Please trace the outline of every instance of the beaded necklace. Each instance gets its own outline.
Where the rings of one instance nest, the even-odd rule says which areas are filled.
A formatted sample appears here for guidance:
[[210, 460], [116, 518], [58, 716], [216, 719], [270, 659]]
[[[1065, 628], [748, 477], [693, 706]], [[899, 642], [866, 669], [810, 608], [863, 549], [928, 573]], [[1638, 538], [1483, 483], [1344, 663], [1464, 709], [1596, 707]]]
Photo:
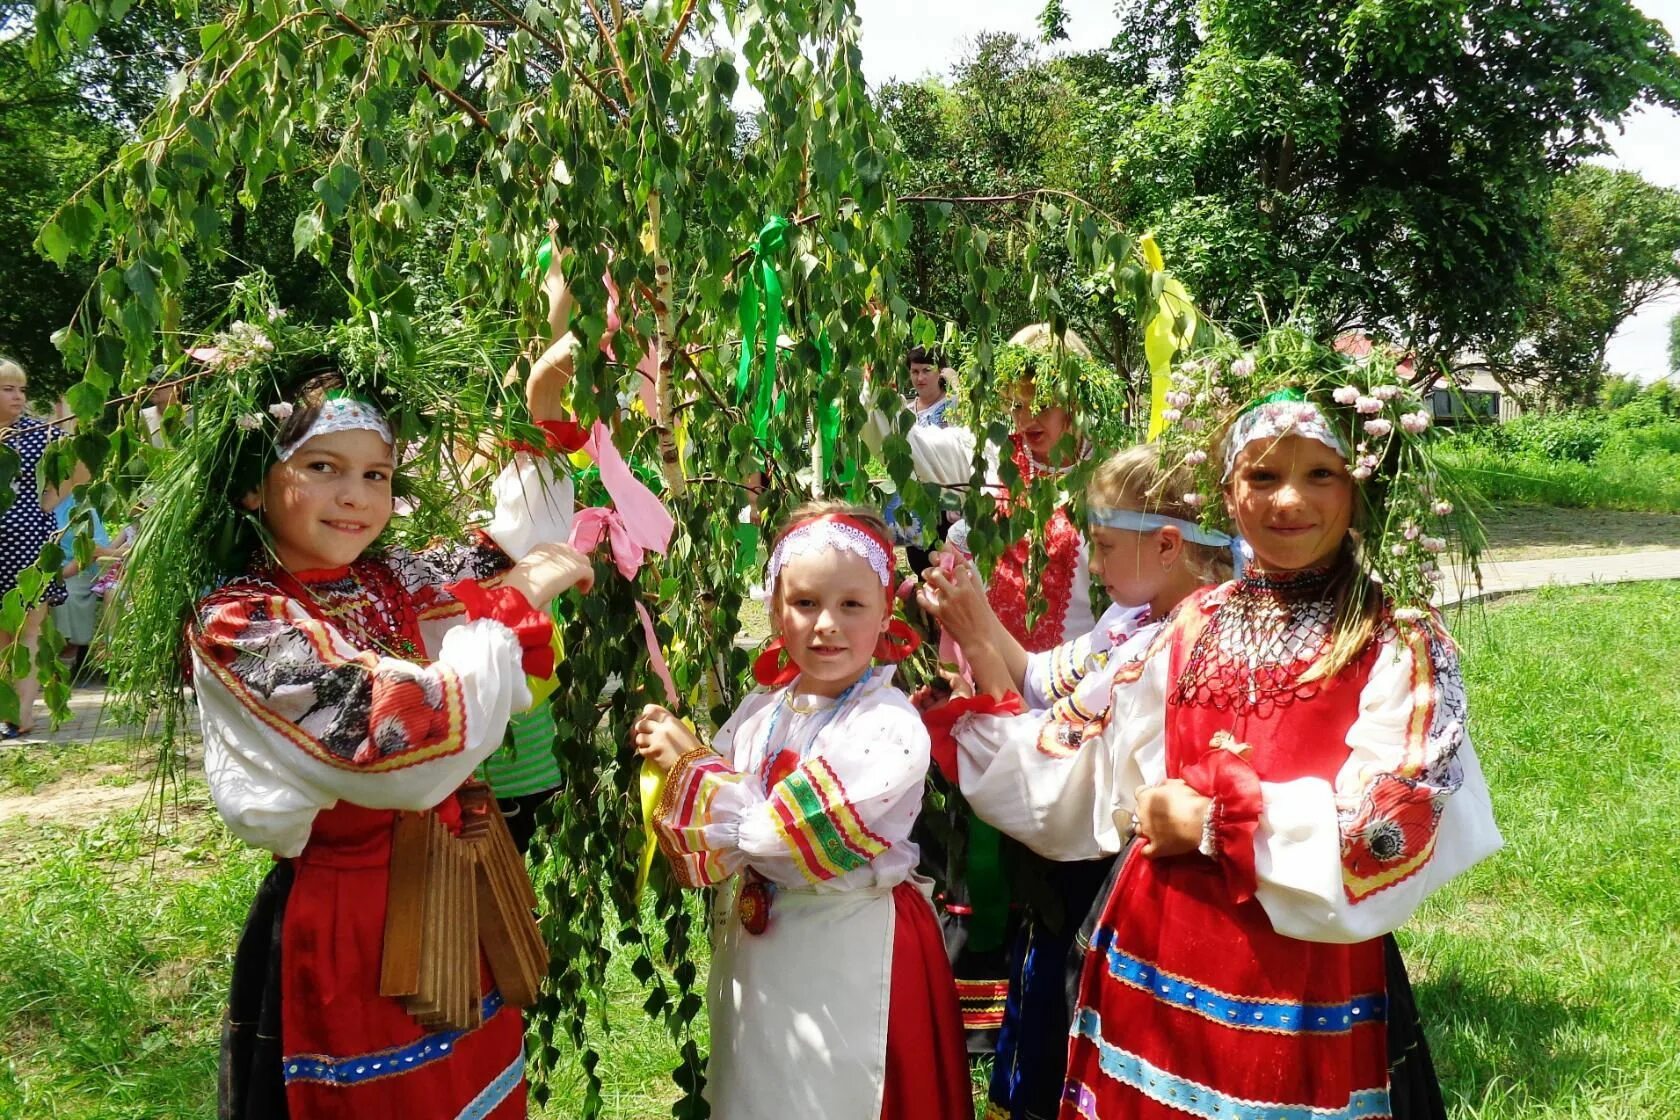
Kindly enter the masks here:
[[[385, 564], [357, 562], [349, 566], [344, 577], [316, 587], [306, 583], [282, 568], [273, 568], [260, 575], [283, 593], [303, 604], [306, 611], [315, 617], [345, 629], [358, 644], [397, 659], [416, 661], [424, 656], [417, 615], [412, 598]], [[354, 592], [342, 588], [346, 580], [354, 587]]]

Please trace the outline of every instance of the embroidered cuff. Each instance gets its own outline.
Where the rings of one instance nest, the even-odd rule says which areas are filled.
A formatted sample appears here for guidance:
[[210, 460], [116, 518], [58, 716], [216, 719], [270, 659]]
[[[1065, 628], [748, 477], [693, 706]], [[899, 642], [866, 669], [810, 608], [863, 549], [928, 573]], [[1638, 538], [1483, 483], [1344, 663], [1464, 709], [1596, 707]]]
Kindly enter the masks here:
[[1181, 775], [1182, 779], [1199, 793], [1212, 800], [1203, 834], [1201, 851], [1215, 859], [1221, 868], [1234, 901], [1242, 902], [1253, 896], [1256, 885], [1254, 836], [1258, 828], [1261, 805], [1260, 783], [1252, 765], [1240, 754], [1222, 747], [1213, 747]]
[[663, 791], [654, 818], [660, 822], [668, 822], [675, 815], [684, 781], [690, 769], [697, 765], [703, 765], [711, 761], [722, 761], [708, 744], [701, 743], [681, 755], [666, 774]]
[[546, 612], [538, 611], [520, 591], [507, 587], [487, 588], [477, 581], [468, 579], [446, 585], [444, 590], [465, 606], [469, 620], [488, 618], [503, 624], [513, 632], [521, 647], [523, 672], [539, 679], [547, 679], [554, 674], [555, 657], [552, 645], [553, 621]]
[[1010, 716], [1021, 714], [1025, 709], [1021, 697], [1012, 691], [1000, 698], [984, 695], [954, 698], [921, 713], [923, 722], [929, 734], [932, 745], [932, 761], [946, 778], [954, 784], [959, 782], [957, 759], [957, 745], [953, 732], [956, 721], [966, 715], [987, 715]]

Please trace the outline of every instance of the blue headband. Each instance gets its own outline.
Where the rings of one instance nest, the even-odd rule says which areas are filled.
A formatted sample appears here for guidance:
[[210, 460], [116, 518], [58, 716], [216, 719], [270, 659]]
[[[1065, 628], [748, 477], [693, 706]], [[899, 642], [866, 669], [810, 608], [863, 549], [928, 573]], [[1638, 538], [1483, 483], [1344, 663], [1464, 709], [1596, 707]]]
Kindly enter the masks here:
[[1166, 527], [1176, 527], [1186, 541], [1218, 548], [1230, 547], [1231, 537], [1223, 533], [1205, 528], [1193, 522], [1172, 516], [1120, 508], [1092, 506], [1087, 509], [1091, 524], [1107, 528], [1141, 532], [1150, 532]]

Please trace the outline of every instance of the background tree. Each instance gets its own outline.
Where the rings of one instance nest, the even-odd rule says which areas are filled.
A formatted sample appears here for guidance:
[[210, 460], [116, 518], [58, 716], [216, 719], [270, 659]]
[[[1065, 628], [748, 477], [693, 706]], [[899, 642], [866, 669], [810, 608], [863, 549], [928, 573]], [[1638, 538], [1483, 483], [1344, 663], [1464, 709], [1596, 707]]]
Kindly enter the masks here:
[[1605, 352], [1616, 331], [1637, 312], [1680, 288], [1680, 191], [1654, 185], [1632, 172], [1587, 164], [1558, 179], [1548, 203], [1547, 244], [1543, 278], [1522, 316], [1520, 334], [1492, 361], [1502, 377], [1565, 406], [1594, 400], [1606, 374]]
[[1118, 214], [1157, 229], [1170, 258], [1192, 277], [1192, 290], [1217, 314], [1244, 321], [1303, 309], [1329, 331], [1356, 328], [1393, 339], [1417, 351], [1425, 371], [1510, 329], [1543, 272], [1545, 215], [1550, 177], [1604, 148], [1603, 132], [1641, 98], [1675, 105], [1680, 97], [1680, 63], [1662, 26], [1622, 0], [1571, 0], [1565, 6], [1521, 0], [1469, 7], [1432, 2], [1405, 6], [1313, 0], [1304, 7], [1267, 0], [1217, 0], [1202, 7], [1202, 42], [1186, 61], [1181, 37], [1166, 39], [1154, 28], [1171, 25], [1170, 4], [1143, 0], [1125, 6], [1127, 25], [1111, 48], [1132, 70], [1163, 73], [1151, 86], [1118, 88], [1097, 110], [1112, 131]]
[[[80, 498], [114, 513], [128, 506], [166, 459], [143, 438], [135, 406], [154, 367], [200, 377], [182, 354], [218, 321], [206, 279], [243, 271], [253, 223], [266, 230], [262, 251], [299, 254], [279, 272], [288, 315], [354, 322], [390, 362], [416, 363], [428, 347], [420, 323], [486, 355], [420, 437], [438, 450], [404, 466], [447, 513], [476, 507], [482, 490], [438, 443], [496, 432], [528, 434], [501, 377], [544, 329], [532, 264], [545, 237], [571, 252], [562, 265], [579, 304], [571, 325], [581, 342], [572, 403], [581, 421], [606, 421], [618, 447], [661, 485], [679, 527], [670, 551], [627, 581], [607, 566], [566, 632], [568, 686], [553, 698], [567, 787], [541, 844], [552, 974], [535, 1017], [537, 1065], [552, 1066], [568, 1039], [587, 1076], [584, 1112], [601, 1107], [591, 1008], [602, 1006], [609, 957], [625, 953], [679, 1046], [680, 1113], [697, 1110], [701, 1059], [690, 1025], [702, 1008], [691, 948], [693, 910], [660, 881], [651, 924], [633, 887], [639, 831], [635, 764], [624, 743], [632, 714], [662, 691], [624, 621], [639, 601], [652, 608], [684, 708], [719, 721], [738, 695], [748, 657], [734, 645], [745, 590], [734, 532], [750, 478], [767, 479], [757, 504], [768, 525], [811, 492], [870, 494], [859, 437], [869, 405], [885, 409], [898, 429], [882, 446], [886, 469], [915, 512], [929, 513], [936, 497], [910, 479], [909, 419], [890, 383], [865, 384], [865, 370], [895, 368], [910, 337], [942, 326], [914, 308], [899, 271], [919, 212], [964, 287], [958, 298], [983, 400], [999, 318], [1004, 273], [993, 262], [989, 222], [1001, 204], [1025, 285], [1022, 316], [1065, 324], [1075, 284], [1096, 281], [1141, 320], [1154, 316], [1166, 277], [1132, 237], [1075, 199], [1020, 183], [1004, 204], [931, 198], [901, 188], [906, 162], [863, 85], [856, 18], [848, 0], [793, 4], [574, 5], [481, 3], [255, 0], [218, 12], [179, 0], [199, 52], [109, 169], [65, 200], [37, 242], [58, 263], [93, 259], [100, 268], [57, 345], [82, 378], [67, 395], [84, 428], [46, 467], [62, 477], [74, 452], [97, 468]], [[965, 502], [982, 559], [1050, 514], [1055, 486], [1043, 486], [999, 525], [982, 490], [979, 455]], [[126, 17], [128, 0], [67, 4], [42, 3], [35, 36], [62, 55], [85, 47], [100, 21]], [[761, 106], [743, 118], [734, 101], [744, 80]], [[307, 299], [325, 275], [340, 302]], [[1001, 406], [979, 420], [997, 438]], [[181, 703], [166, 690], [139, 703]], [[22, 612], [12, 593], [0, 619]]]
[[1670, 375], [1680, 373], [1680, 313], [1678, 313], [1669, 320], [1668, 363]]

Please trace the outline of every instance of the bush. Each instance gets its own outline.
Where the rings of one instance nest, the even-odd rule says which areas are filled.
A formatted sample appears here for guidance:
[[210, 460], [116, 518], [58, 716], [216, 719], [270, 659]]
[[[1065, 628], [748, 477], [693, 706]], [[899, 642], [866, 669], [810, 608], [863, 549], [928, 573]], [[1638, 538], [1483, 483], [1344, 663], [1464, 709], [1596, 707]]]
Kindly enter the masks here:
[[1513, 442], [1513, 452], [1537, 454], [1549, 460], [1592, 463], [1610, 439], [1611, 426], [1605, 414], [1581, 410], [1520, 417], [1503, 426], [1506, 437]]
[[1474, 440], [1455, 439], [1445, 450], [1446, 461], [1462, 472], [1469, 486], [1490, 504], [1524, 503], [1564, 507], [1680, 513], [1680, 454], [1659, 450], [1635, 451], [1621, 440], [1629, 433], [1621, 433], [1611, 449], [1592, 464], [1546, 457], [1533, 451], [1511, 453]]

